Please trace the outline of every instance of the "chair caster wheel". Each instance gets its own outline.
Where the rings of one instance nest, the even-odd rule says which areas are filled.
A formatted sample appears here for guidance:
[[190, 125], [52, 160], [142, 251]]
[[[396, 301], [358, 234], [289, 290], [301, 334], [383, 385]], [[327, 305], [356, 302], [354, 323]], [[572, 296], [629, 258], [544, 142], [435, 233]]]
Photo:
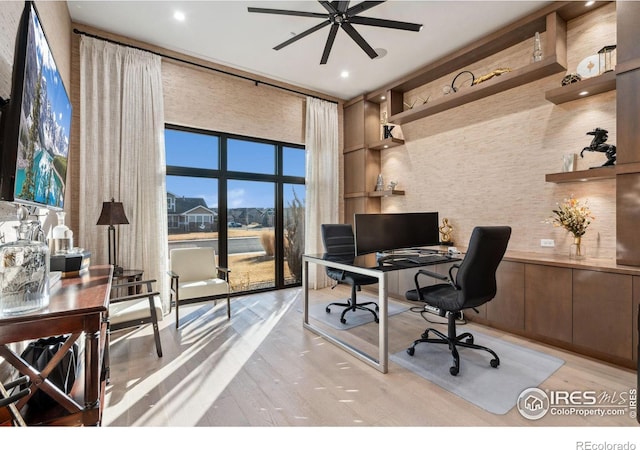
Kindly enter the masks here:
[[472, 337], [470, 337], [466, 339], [466, 343], [471, 344], [475, 343], [474, 342], [474, 338]]
[[346, 324], [346, 319], [342, 318], [341, 317], [340, 321], [342, 324]]
[[496, 359], [492, 359], [490, 362], [490, 366], [494, 368], [497, 368], [499, 365], [499, 361]]
[[326, 307], [325, 309], [326, 313], [330, 313], [331, 312], [329, 307]]
[[449, 371], [452, 376], [457, 376], [458, 372], [459, 374], [459, 369], [457, 367], [453, 366], [451, 367], [450, 367]]
[[424, 332], [421, 336], [422, 339], [428, 339], [428, 332]]
[[414, 356], [415, 350], [413, 347], [411, 347], [406, 350], [406, 351], [408, 355], [413, 356]]

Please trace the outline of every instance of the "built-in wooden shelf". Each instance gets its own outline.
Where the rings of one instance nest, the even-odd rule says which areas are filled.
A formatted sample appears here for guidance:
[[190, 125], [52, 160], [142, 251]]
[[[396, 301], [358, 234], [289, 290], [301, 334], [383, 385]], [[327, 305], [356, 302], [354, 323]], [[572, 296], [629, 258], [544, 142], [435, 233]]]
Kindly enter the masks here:
[[566, 65], [558, 61], [557, 55], [552, 55], [542, 60], [500, 75], [476, 85], [471, 86], [416, 107], [393, 115], [389, 118], [389, 122], [401, 125], [463, 105], [534, 81], [557, 73], [566, 71]]
[[545, 93], [545, 98], [549, 101], [555, 104], [560, 104], [579, 99], [614, 90], [616, 89], [616, 75], [615, 71], [610, 71], [601, 75], [583, 80], [578, 82], [563, 86], [550, 90]]
[[546, 174], [545, 177], [546, 182], [560, 183], [597, 180], [615, 178], [617, 172], [615, 166], [608, 166], [604, 167], [600, 167], [591, 169], [569, 172]]
[[370, 197], [381, 197], [396, 196], [400, 196], [405, 195], [405, 191], [403, 190], [385, 190], [383, 191], [377, 191], [369, 192], [368, 195]]
[[372, 144], [368, 145], [368, 148], [372, 150], [382, 150], [402, 145], [405, 143], [403, 139], [400, 139], [391, 137]]

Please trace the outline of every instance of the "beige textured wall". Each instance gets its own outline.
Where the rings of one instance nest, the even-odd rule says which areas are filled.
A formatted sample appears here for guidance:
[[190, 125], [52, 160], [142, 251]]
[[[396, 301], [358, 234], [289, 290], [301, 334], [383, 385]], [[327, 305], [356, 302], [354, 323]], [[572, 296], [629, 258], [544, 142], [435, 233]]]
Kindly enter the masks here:
[[[382, 212], [437, 210], [453, 224], [455, 242], [466, 246], [473, 226], [507, 224], [514, 228], [509, 250], [568, 254], [571, 240], [567, 233], [544, 222], [558, 202], [572, 195], [589, 203], [596, 218], [584, 238], [589, 257], [615, 258], [615, 180], [609, 180], [559, 184], [545, 183], [545, 174], [561, 172], [562, 154], [577, 153], [592, 140], [586, 133], [599, 126], [609, 131], [608, 143], [616, 144], [616, 95], [614, 91], [556, 106], [545, 100], [545, 91], [558, 87], [565, 74], [561, 73], [448, 111], [403, 125], [401, 129], [406, 145], [382, 152], [382, 172], [386, 180], [399, 180], [398, 188], [406, 190], [405, 197], [382, 198]], [[568, 72], [575, 72], [578, 63], [604, 46], [616, 42], [615, 3], [568, 23]], [[471, 70], [479, 76], [497, 67], [518, 67], [526, 63], [533, 48], [532, 42], [527, 42], [479, 63]], [[452, 82], [454, 74], [405, 94], [406, 102], [418, 96], [441, 95], [442, 85]], [[607, 159], [601, 153], [585, 153], [585, 157], [578, 160], [578, 170], [601, 165]], [[540, 248], [542, 238], [555, 239], [556, 248]]]

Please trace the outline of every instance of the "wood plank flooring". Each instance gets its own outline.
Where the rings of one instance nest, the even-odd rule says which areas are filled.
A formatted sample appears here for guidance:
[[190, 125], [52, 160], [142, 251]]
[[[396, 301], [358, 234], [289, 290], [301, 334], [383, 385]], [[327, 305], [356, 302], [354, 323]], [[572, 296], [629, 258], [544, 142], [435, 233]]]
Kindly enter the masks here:
[[[546, 416], [536, 422], [523, 418], [515, 407], [504, 416], [489, 413], [391, 362], [388, 375], [381, 373], [302, 327], [301, 288], [243, 296], [232, 300], [232, 319], [227, 321], [224, 302], [191, 304], [181, 307], [181, 327], [175, 330], [174, 311], [160, 322], [164, 357], [156, 355], [150, 327], [113, 333], [111, 347], [111, 378], [107, 390], [103, 426], [110, 427], [229, 427], [240, 426], [263, 427], [417, 427], [429, 426], [586, 427], [634, 427], [638, 422], [629, 416]], [[637, 387], [636, 372], [597, 361], [472, 323], [465, 327], [562, 358], [566, 363], [540, 387], [551, 390], [588, 390], [618, 393]], [[391, 353], [407, 347], [428, 325], [418, 313], [407, 311], [390, 318], [389, 347]], [[374, 323], [352, 329], [348, 334], [359, 343], [377, 343], [377, 329]], [[312, 291], [313, 301], [325, 301], [348, 296], [347, 290], [339, 289]], [[363, 290], [359, 298], [369, 295]]]

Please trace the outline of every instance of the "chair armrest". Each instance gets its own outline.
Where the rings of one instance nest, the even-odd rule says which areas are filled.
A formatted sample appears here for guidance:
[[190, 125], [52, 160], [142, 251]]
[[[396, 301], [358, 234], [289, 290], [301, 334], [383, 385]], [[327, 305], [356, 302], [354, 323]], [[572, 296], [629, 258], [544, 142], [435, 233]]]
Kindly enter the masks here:
[[112, 284], [112, 290], [116, 288], [125, 288], [139, 286], [146, 284], [149, 291], [150, 290], [151, 290], [150, 284], [156, 282], [155, 278], [148, 280], [144, 280], [129, 282]]
[[424, 275], [441, 280], [446, 281], [448, 280], [448, 277], [434, 272], [423, 269], [419, 269], [415, 277], [417, 280], [417, 276], [421, 274]]
[[153, 291], [151, 292], [147, 292], [143, 293], [124, 296], [113, 298], [108, 301], [112, 304], [119, 303], [125, 301], [135, 300], [142, 299], [159, 295], [159, 291]]
[[224, 267], [217, 266], [216, 268], [218, 272], [218, 275], [222, 274], [222, 279], [224, 279], [228, 284], [229, 280], [229, 275], [231, 271], [231, 269]]
[[179, 278], [179, 275], [172, 271], [169, 271], [167, 272], [170, 277], [175, 279]]

